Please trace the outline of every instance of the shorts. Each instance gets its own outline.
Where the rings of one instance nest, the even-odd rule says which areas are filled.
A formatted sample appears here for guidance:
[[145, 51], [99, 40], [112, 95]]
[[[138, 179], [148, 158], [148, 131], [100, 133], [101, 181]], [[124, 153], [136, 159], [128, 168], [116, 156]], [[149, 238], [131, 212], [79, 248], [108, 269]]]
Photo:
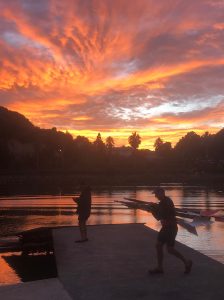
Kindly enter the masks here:
[[86, 222], [88, 219], [90, 215], [79, 215], [78, 217], [78, 221], [81, 222]]
[[158, 237], [157, 239], [160, 243], [165, 244], [168, 246], [173, 247], [175, 244], [175, 239], [178, 231], [178, 227], [176, 226], [168, 226], [166, 227], [162, 227], [158, 235]]

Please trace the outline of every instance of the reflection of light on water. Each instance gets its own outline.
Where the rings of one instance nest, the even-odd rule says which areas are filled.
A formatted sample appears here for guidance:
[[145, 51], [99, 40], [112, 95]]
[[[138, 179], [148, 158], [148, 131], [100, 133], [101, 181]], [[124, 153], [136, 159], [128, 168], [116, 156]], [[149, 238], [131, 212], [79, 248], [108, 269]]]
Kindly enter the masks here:
[[[78, 224], [74, 203], [71, 196], [48, 196], [21, 197], [6, 197], [0, 200], [0, 208], [1, 212], [0, 219], [0, 234], [14, 233], [38, 227], [57, 226], [72, 226]], [[124, 187], [126, 188], [116, 188], [109, 190], [100, 190], [93, 193], [93, 205], [92, 214], [89, 220], [89, 224], [146, 223], [147, 226], [158, 231], [160, 228], [160, 223], [153, 218], [149, 213], [139, 210], [128, 209], [121, 204], [115, 201], [123, 200], [124, 197], [136, 198], [141, 200], [152, 201], [157, 201], [149, 189], [145, 187], [137, 188]], [[198, 236], [194, 236], [184, 229], [179, 227], [177, 240], [220, 261], [224, 263], [224, 234], [224, 223], [216, 222], [207, 227], [198, 227]], [[177, 207], [198, 208], [220, 208], [224, 209], [224, 193], [206, 189], [201, 187], [185, 187], [168, 185], [166, 188], [168, 196], [172, 198]], [[2, 263], [2, 259], [0, 259], [0, 270]]]
[[183, 229], [180, 230], [180, 234], [178, 236], [178, 241], [188, 245], [188, 246], [205, 254], [223, 263], [224, 263], [224, 257], [223, 253], [224, 247], [224, 235], [223, 237], [224, 224], [220, 222], [216, 222], [207, 228], [205, 227], [207, 226], [201, 226], [197, 228], [198, 236], [190, 235], [189, 235], [187, 231]]
[[[216, 222], [211, 225], [207, 228], [206, 226], [201, 226], [197, 227], [198, 236], [191, 234], [185, 229], [179, 226], [178, 228], [177, 241], [178, 241], [214, 259], [224, 263], [224, 238], [223, 234], [224, 228], [224, 223]], [[159, 231], [161, 227], [159, 222], [157, 222], [151, 217], [150, 220], [146, 225], [152, 229]]]
[[[0, 276], [1, 282], [0, 280], [0, 285], [6, 284], [10, 284], [19, 283], [21, 281], [19, 277], [13, 269], [11, 268], [10, 267], [2, 257], [1, 253], [0, 256]], [[8, 256], [12, 255], [12, 253], [5, 253], [4, 256]]]

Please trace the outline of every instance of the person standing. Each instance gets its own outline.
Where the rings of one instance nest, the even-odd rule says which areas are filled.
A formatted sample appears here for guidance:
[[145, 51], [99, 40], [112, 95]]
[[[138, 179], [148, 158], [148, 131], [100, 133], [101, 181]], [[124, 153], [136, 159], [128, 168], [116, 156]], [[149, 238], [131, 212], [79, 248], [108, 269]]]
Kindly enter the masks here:
[[75, 203], [76, 201], [77, 206], [77, 210], [79, 226], [81, 237], [81, 239], [76, 241], [76, 243], [88, 242], [87, 232], [87, 228], [86, 223], [90, 215], [91, 211], [91, 190], [90, 186], [86, 185], [87, 184], [82, 183], [80, 187], [80, 196], [78, 197], [74, 197], [73, 199]]
[[150, 203], [152, 207], [152, 213], [155, 218], [161, 222], [162, 227], [158, 234], [157, 242], [156, 246], [157, 254], [157, 266], [155, 269], [149, 270], [149, 274], [159, 274], [163, 273], [163, 248], [166, 243], [168, 253], [173, 255], [182, 261], [185, 267], [185, 275], [191, 272], [192, 265], [192, 261], [185, 258], [179, 251], [175, 249], [175, 239], [178, 231], [175, 208], [173, 202], [170, 198], [165, 195], [165, 191], [162, 187], [158, 187], [152, 192], [156, 195], [154, 196], [159, 200], [158, 204], [154, 203]]

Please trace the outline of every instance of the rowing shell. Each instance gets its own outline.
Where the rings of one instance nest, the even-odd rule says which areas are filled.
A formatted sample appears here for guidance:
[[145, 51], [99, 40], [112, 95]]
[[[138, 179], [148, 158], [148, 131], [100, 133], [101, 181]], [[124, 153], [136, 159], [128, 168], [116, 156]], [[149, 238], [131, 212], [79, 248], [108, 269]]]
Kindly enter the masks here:
[[[135, 209], [139, 209], [144, 211], [151, 212], [152, 210], [152, 204], [151, 204], [148, 202], [147, 202], [140, 200], [128, 198], [124, 198], [124, 199], [129, 201], [130, 202], [124, 201], [116, 201], [130, 208]], [[180, 218], [176, 218], [177, 220], [177, 224], [184, 228], [185, 229], [189, 232], [195, 235], [198, 235], [197, 232], [195, 225], [192, 223]]]
[[[189, 212], [188, 210], [179, 208], [175, 208], [176, 214], [177, 216], [187, 218], [194, 219], [196, 217], [200, 217], [200, 211], [194, 210]], [[137, 204], [140, 204], [148, 206], [148, 208], [152, 207], [152, 202], [148, 202], [131, 198], [124, 197], [124, 200], [127, 200], [133, 202]]]
[[[220, 222], [224, 222], [224, 210], [216, 209], [202, 209], [204, 210], [196, 209], [192, 209], [190, 212], [188, 209], [184, 208], [175, 208], [177, 216], [185, 218], [192, 219], [199, 224], [199, 223], [202, 225], [209, 225], [210, 218], [214, 218], [216, 222], [217, 221]], [[147, 205], [149, 206], [150, 204], [150, 202], [148, 202], [131, 198], [124, 197], [124, 200], [127, 200], [135, 203]], [[211, 224], [213, 222], [211, 221], [210, 221]], [[200, 219], [200, 223], [199, 221]]]

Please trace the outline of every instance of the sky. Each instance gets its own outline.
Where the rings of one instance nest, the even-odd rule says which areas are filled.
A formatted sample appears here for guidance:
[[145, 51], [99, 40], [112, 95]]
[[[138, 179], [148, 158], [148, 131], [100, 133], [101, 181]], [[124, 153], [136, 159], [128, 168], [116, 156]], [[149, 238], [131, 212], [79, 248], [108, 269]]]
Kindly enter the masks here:
[[141, 147], [152, 149], [156, 138], [160, 137], [165, 141], [170, 141], [174, 145], [183, 135], [192, 130], [202, 135], [206, 130], [212, 133], [224, 128], [224, 0], [218, 0], [62, 0], [0, 0], [0, 105], [23, 114], [38, 127], [45, 128], [55, 127], [59, 130], [69, 131], [73, 136], [84, 135], [93, 140], [100, 131], [103, 138], [110, 136], [114, 137], [115, 145], [127, 145], [128, 136], [135, 130], [143, 137]]

